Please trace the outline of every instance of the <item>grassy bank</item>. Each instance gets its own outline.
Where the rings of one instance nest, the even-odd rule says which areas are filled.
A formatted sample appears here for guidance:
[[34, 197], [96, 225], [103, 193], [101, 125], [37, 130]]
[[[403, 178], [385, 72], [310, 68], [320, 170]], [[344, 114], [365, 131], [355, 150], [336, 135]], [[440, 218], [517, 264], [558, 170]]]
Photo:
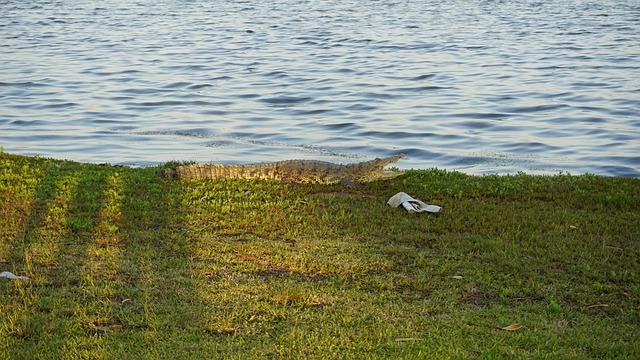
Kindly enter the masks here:
[[[467, 358], [474, 357], [593, 358], [600, 357], [639, 358], [640, 298], [640, 180], [591, 176], [473, 176], [438, 170], [411, 171], [401, 178], [354, 188], [335, 186], [302, 186], [260, 181], [172, 181], [155, 176], [156, 169], [129, 169], [0, 154], [0, 270], [30, 277], [29, 281], [0, 279], [0, 358], [95, 358], [118, 359], [163, 358]], [[412, 214], [386, 206], [387, 198], [400, 191], [444, 208], [441, 214]], [[514, 324], [523, 324], [514, 331], [498, 329]]]

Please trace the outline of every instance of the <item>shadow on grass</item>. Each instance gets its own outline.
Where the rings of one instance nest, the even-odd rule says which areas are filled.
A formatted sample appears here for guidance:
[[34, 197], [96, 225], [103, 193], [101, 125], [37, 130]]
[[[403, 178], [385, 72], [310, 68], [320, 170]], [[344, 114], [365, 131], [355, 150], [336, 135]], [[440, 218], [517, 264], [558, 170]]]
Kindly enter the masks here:
[[126, 337], [129, 348], [119, 350], [113, 355], [117, 357], [122, 355], [158, 358], [180, 357], [186, 354], [201, 333], [203, 308], [196, 293], [197, 281], [192, 275], [183, 218], [184, 209], [181, 200], [179, 184], [153, 175], [153, 168], [127, 172], [122, 181], [122, 233], [127, 235], [122, 238], [122, 254], [118, 268], [120, 290], [113, 302], [117, 323], [122, 326], [121, 334], [111, 333], [108, 342], [114, 347], [120, 343], [120, 337]]
[[0, 353], [6, 358], [80, 358], [84, 357], [127, 358], [137, 354], [141, 357], [166, 358], [177, 356], [196, 340], [180, 337], [205, 335], [201, 321], [203, 310], [191, 271], [182, 216], [181, 198], [177, 184], [151, 175], [152, 169], [146, 170], [90, 165], [44, 160], [29, 164], [40, 171], [26, 173], [19, 156], [11, 168], [3, 168], [4, 180], [12, 178], [9, 190], [26, 188], [27, 195], [6, 196], [2, 203], [2, 214], [15, 211], [17, 201], [24, 202], [22, 213], [3, 226], [18, 226], [17, 230], [8, 232], [12, 238], [2, 239], [6, 251], [3, 269], [32, 277], [27, 281], [1, 281], [3, 308], [0, 335]]
[[[43, 176], [31, 177], [27, 174], [22, 174], [24, 183], [36, 179], [38, 184], [31, 199], [21, 199], [32, 203], [30, 213], [23, 220], [26, 225], [10, 244], [9, 259], [13, 268], [31, 277], [29, 281], [2, 284], [12, 292], [5, 294], [8, 305], [4, 314], [3, 339], [10, 358], [30, 357], [35, 358], [44, 354], [59, 354], [66, 339], [57, 335], [64, 333], [69, 335], [78, 327], [72, 316], [79, 282], [78, 269], [83, 260], [88, 243], [86, 233], [77, 227], [81, 223], [90, 225], [97, 212], [97, 206], [89, 206], [86, 200], [99, 201], [103, 186], [100, 172], [93, 171], [90, 166], [81, 171], [75, 164], [42, 160], [30, 165], [38, 167]], [[16, 185], [14, 189], [22, 189]]]

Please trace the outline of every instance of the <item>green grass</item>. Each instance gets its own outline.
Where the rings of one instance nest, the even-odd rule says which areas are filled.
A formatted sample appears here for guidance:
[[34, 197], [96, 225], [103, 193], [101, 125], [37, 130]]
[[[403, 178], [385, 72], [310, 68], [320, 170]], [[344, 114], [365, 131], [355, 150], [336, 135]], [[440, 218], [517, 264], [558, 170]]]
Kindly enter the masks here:
[[[284, 358], [351, 359], [384, 358], [640, 358], [637, 336], [640, 323], [640, 180], [583, 175], [531, 176], [524, 174], [480, 177], [434, 169], [410, 171], [403, 177], [360, 187], [291, 185], [264, 181], [174, 181], [155, 176], [156, 168], [138, 169], [84, 164], [0, 153], [0, 270], [31, 277], [28, 281], [0, 279], [0, 358], [21, 359], [77, 358], [134, 359]], [[399, 191], [444, 208], [440, 214], [412, 214], [385, 205], [389, 197]], [[524, 325], [514, 332], [497, 329], [517, 323]]]

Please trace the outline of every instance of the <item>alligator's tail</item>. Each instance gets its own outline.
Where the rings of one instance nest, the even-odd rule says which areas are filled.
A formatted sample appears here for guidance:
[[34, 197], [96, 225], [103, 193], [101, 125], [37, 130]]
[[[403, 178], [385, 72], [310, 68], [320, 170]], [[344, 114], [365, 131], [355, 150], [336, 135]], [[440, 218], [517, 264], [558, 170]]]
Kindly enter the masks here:
[[276, 171], [276, 167], [272, 164], [236, 165], [202, 164], [196, 164], [186, 165], [175, 168], [169, 168], [159, 171], [158, 174], [166, 178], [183, 179], [193, 178], [206, 179], [220, 179], [225, 178], [248, 179], [278, 179], [278, 175]]

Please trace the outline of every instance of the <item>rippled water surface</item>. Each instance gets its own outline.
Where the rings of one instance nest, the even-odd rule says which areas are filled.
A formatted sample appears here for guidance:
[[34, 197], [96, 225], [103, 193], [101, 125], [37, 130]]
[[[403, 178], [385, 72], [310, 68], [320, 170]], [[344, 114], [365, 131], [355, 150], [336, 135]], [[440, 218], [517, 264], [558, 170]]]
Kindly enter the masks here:
[[471, 173], [556, 173], [560, 171], [640, 177], [640, 2], [636, 0], [604, 1], [455, 0], [387, 1], [355, 0], [325, 1], [263, 0], [247, 1], [0, 1], [0, 145], [7, 152], [112, 164], [150, 165], [175, 159], [225, 163], [264, 162], [295, 158], [318, 159], [345, 163], [403, 152], [408, 156], [397, 164], [401, 168], [443, 168]]

